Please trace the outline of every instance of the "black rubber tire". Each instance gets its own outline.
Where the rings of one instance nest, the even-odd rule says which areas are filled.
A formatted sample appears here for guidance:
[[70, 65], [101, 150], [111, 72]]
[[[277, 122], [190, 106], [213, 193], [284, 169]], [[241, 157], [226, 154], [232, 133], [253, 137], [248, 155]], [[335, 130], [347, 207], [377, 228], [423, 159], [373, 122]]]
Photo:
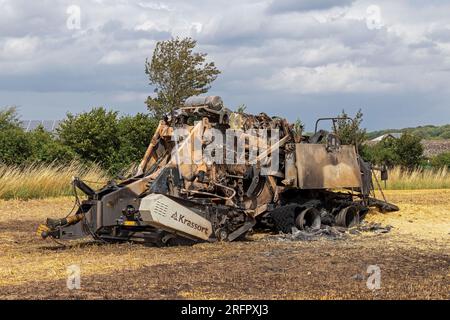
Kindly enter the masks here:
[[359, 213], [358, 209], [354, 206], [348, 206], [339, 211], [339, 212], [336, 216], [336, 225], [341, 227], [348, 228], [355, 226], [359, 224]]
[[321, 217], [320, 213], [316, 208], [312, 207], [303, 210], [299, 213], [297, 214], [298, 210], [296, 210], [295, 226], [300, 230], [304, 230], [308, 228], [315, 230], [320, 229], [321, 225]]
[[287, 234], [292, 232], [292, 228], [295, 227], [295, 211], [298, 206], [296, 205], [288, 205], [278, 208], [271, 212], [271, 216], [276, 230]]

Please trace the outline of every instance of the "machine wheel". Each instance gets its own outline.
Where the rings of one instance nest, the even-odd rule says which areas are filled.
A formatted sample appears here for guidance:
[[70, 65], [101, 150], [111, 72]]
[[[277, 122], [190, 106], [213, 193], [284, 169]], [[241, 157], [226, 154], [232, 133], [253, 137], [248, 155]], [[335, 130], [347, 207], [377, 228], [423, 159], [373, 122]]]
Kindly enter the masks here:
[[320, 213], [316, 208], [312, 207], [305, 209], [298, 214], [295, 219], [295, 226], [300, 230], [304, 230], [307, 228], [314, 229], [312, 230], [320, 229], [321, 225], [321, 218]]
[[349, 228], [359, 224], [359, 215], [357, 207], [353, 206], [348, 206], [339, 211], [339, 212], [336, 216], [336, 225], [342, 227]]
[[273, 211], [272, 210], [271, 216], [273, 220], [275, 228], [279, 231], [285, 233], [292, 233], [292, 227], [296, 226], [295, 225], [295, 209], [299, 206], [295, 205], [288, 205], [281, 207]]

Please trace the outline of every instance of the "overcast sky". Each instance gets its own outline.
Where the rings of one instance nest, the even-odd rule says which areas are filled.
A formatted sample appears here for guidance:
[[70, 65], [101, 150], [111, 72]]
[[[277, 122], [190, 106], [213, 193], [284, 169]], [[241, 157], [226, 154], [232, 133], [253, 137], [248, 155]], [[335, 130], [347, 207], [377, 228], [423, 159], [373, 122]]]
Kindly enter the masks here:
[[[126, 113], [146, 112], [144, 100], [153, 92], [144, 73], [144, 58], [151, 56], [156, 41], [178, 36], [190, 36], [198, 40], [198, 49], [209, 54], [208, 58], [214, 61], [222, 73], [213, 85], [210, 94], [222, 96], [226, 105], [232, 109], [244, 102], [249, 112], [284, 116], [291, 120], [302, 119], [311, 131], [315, 118], [338, 114], [343, 108], [351, 114], [361, 107], [365, 116], [364, 126], [371, 129], [450, 123], [450, 1], [363, 1], [299, 0], [277, 1], [242, 0], [238, 1], [219, 0], [211, 1], [81, 0], [0, 0], [0, 106], [18, 105], [23, 119], [61, 119], [68, 111], [76, 113], [99, 105]], [[77, 20], [79, 7], [81, 20]]]

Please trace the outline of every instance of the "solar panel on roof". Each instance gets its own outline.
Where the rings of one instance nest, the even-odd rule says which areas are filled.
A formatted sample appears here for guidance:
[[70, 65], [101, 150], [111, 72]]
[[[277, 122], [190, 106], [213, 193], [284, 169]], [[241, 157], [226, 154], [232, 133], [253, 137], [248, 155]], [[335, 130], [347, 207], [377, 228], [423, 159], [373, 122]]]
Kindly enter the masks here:
[[39, 127], [42, 123], [42, 121], [40, 120], [31, 120], [28, 128], [28, 131], [31, 131]]
[[54, 125], [52, 130], [55, 131], [59, 126], [62, 121], [60, 120], [55, 120]]
[[25, 131], [28, 132], [32, 131], [39, 127], [41, 124], [45, 130], [49, 132], [54, 132], [59, 125], [62, 121], [60, 120], [23, 120], [19, 123]]
[[44, 129], [45, 130], [51, 132], [53, 130], [54, 122], [55, 121], [49, 120], [44, 120], [43, 122], [42, 120], [42, 125]]

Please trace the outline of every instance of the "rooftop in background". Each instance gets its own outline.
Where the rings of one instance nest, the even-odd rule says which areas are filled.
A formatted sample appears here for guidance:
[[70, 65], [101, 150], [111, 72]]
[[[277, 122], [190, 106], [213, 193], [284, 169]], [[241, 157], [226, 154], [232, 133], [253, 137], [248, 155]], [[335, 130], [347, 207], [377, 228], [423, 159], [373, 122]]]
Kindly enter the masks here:
[[37, 128], [38, 128], [41, 124], [45, 131], [54, 132], [61, 122], [61, 120], [24, 120], [20, 122], [25, 131], [29, 132]]
[[377, 137], [369, 141], [372, 142], [379, 142], [386, 138], [390, 138], [399, 139], [402, 135], [404, 133], [388, 133]]

